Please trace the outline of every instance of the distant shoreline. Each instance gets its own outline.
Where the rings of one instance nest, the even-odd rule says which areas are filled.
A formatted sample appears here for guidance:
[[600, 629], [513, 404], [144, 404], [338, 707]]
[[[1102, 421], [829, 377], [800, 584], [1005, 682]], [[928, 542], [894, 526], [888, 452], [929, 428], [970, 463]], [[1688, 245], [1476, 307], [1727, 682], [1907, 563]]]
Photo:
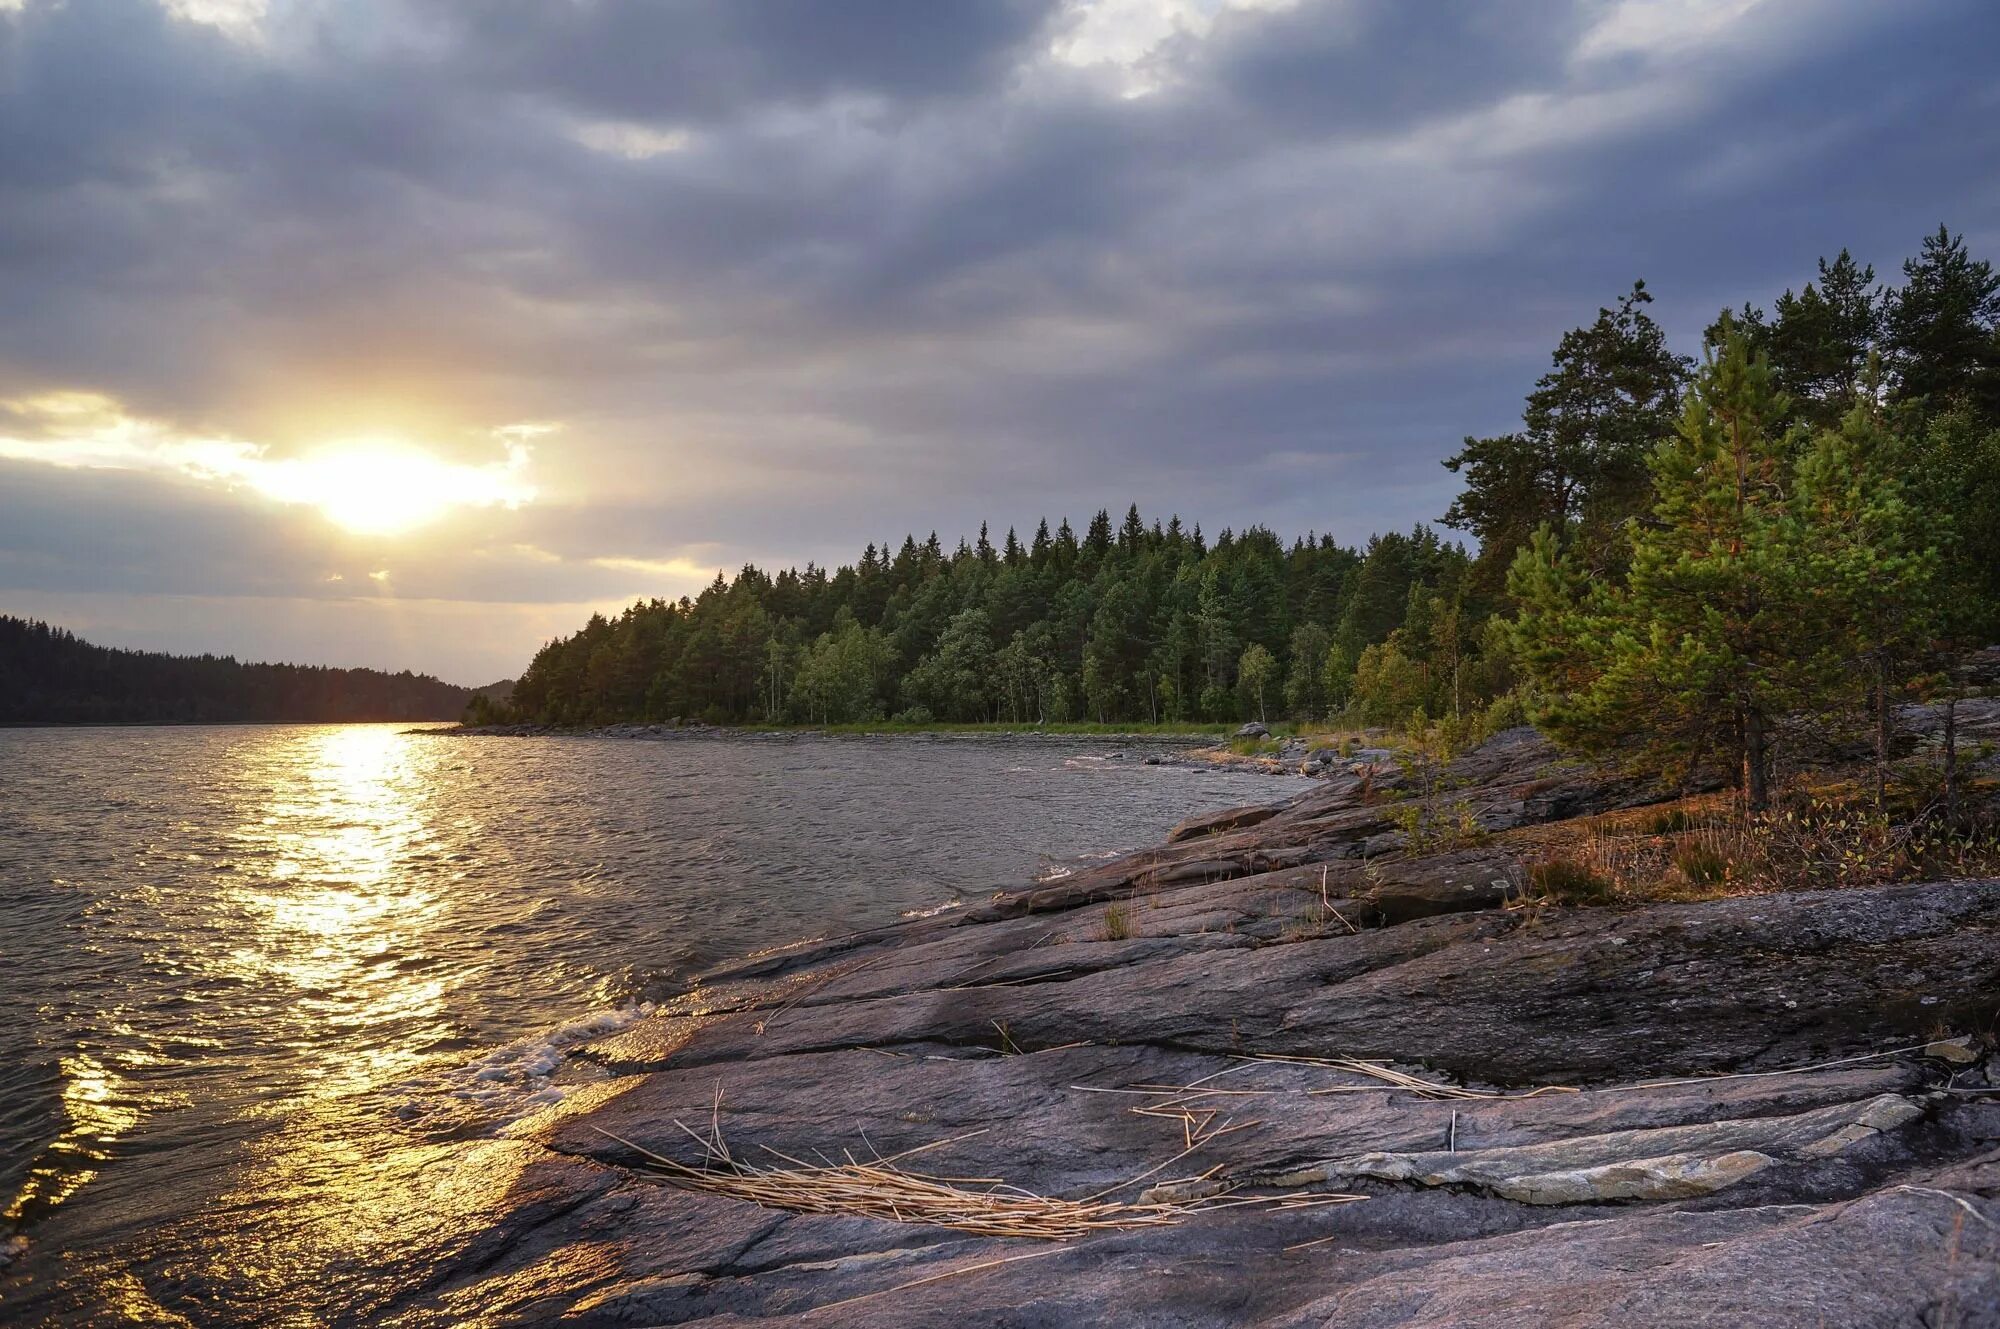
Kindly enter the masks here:
[[455, 726], [455, 721], [442, 717], [432, 720], [391, 717], [375, 719], [352, 719], [330, 720], [323, 719], [193, 720], [99, 720], [77, 721], [55, 720], [0, 720], [0, 730], [33, 730], [52, 729], [69, 730], [107, 728], [121, 729], [223, 727], [237, 728], [306, 725], [381, 725], [385, 724]]
[[698, 737], [831, 735], [835, 736], [1081, 738], [1206, 741], [1227, 740], [1237, 732], [1237, 724], [1144, 726], [1073, 723], [1033, 726], [998, 723], [943, 723], [911, 724], [883, 721], [874, 723], [777, 725], [623, 724], [577, 727], [523, 723], [470, 726], [461, 724], [421, 731], [471, 737], [586, 737], [661, 740]]
[[567, 738], [649, 742], [668, 742], [706, 739], [887, 738], [948, 741], [989, 739], [1072, 744], [1084, 738], [1141, 748], [1149, 744], [1169, 751], [1107, 753], [1107, 758], [1139, 761], [1146, 765], [1218, 769], [1322, 779], [1350, 768], [1350, 754], [1371, 763], [1387, 760], [1391, 754], [1384, 748], [1359, 748], [1352, 753], [1344, 745], [1289, 732], [1291, 725], [1256, 736], [1242, 736], [1238, 724], [1141, 728], [1071, 724], [1026, 728], [995, 724], [901, 725], [888, 723], [821, 726], [610, 725], [585, 728], [519, 724], [410, 729], [406, 733], [452, 737]]

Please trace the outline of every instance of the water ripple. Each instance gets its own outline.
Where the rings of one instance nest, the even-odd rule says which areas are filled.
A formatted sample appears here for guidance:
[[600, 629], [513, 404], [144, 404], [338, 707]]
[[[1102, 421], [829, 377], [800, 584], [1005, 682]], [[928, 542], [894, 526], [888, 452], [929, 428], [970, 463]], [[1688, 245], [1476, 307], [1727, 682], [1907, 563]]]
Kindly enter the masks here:
[[189, 1242], [226, 1248], [271, 1225], [309, 1230], [285, 1175], [367, 1213], [367, 1186], [412, 1161], [366, 1122], [432, 1122], [443, 1103], [458, 1132], [543, 1105], [565, 1092], [563, 1047], [629, 1019], [640, 1002], [672, 1000], [689, 971], [772, 945], [938, 909], [1097, 849], [1150, 842], [1189, 811], [1282, 794], [1270, 777], [1149, 768], [1030, 742], [743, 738], [656, 742], [423, 738], [383, 726], [0, 730], [0, 1264], [52, 1301], [49, 1315], [82, 1324], [161, 1295], [143, 1270], [202, 1264]]

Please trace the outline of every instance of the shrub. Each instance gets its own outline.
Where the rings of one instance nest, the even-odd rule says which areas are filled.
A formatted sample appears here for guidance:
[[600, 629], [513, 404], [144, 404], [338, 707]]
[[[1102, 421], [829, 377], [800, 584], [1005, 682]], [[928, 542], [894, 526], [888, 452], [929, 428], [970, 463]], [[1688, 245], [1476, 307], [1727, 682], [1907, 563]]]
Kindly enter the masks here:
[[1482, 727], [1487, 736], [1528, 724], [1526, 708], [1518, 692], [1508, 692], [1495, 699], [1488, 708], [1483, 718]]

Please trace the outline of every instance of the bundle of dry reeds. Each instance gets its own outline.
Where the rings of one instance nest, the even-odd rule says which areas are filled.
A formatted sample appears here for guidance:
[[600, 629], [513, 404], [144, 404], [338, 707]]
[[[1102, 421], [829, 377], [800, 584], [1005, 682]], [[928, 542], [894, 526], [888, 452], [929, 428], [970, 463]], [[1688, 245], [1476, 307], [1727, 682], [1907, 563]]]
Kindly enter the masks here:
[[[1179, 1160], [1180, 1155], [1128, 1182], [1077, 1200], [1038, 1195], [994, 1177], [940, 1176], [911, 1171], [898, 1165], [904, 1159], [972, 1137], [963, 1134], [887, 1157], [815, 1164], [767, 1148], [778, 1164], [750, 1164], [732, 1155], [716, 1123], [707, 1139], [678, 1122], [674, 1123], [704, 1149], [700, 1165], [690, 1165], [662, 1155], [601, 1128], [593, 1128], [644, 1157], [647, 1169], [675, 1185], [798, 1212], [849, 1215], [938, 1225], [986, 1236], [1066, 1241], [1099, 1232], [1171, 1225], [1206, 1209], [1253, 1203], [1284, 1209], [1358, 1201], [1362, 1196], [1337, 1193], [1296, 1193], [1273, 1196], [1224, 1198], [1224, 1187], [1203, 1188], [1199, 1198], [1124, 1202], [1108, 1198]], [[1183, 1182], [1210, 1182], [1218, 1168]], [[1172, 1194], [1173, 1182], [1152, 1191]]]

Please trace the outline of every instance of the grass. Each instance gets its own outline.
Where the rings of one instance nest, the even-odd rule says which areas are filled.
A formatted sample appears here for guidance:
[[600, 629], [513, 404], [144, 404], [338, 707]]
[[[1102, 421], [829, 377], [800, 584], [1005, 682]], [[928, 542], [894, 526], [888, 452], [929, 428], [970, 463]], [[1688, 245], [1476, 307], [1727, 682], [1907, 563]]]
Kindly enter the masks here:
[[1715, 844], [1696, 839], [1682, 842], [1675, 847], [1672, 856], [1673, 866], [1690, 882], [1698, 885], [1717, 886], [1725, 884], [1736, 874], [1735, 865], [1722, 848]]
[[896, 1163], [918, 1152], [968, 1138], [963, 1136], [866, 1162], [815, 1164], [772, 1151], [777, 1164], [753, 1164], [733, 1157], [718, 1132], [707, 1139], [689, 1132], [704, 1149], [703, 1165], [689, 1166], [606, 1132], [601, 1132], [645, 1157], [646, 1169], [686, 1189], [724, 1195], [791, 1212], [859, 1216], [899, 1222], [932, 1224], [986, 1236], [1068, 1241], [1098, 1232], [1176, 1224], [1188, 1206], [1125, 1203], [1099, 1198], [1069, 1200], [1033, 1194], [989, 1177], [938, 1177], [906, 1171]]
[[1108, 941], [1120, 941], [1128, 939], [1133, 935], [1129, 907], [1124, 902], [1114, 902], [1107, 905], [1104, 912], [1103, 938]]
[[1531, 864], [1528, 870], [1528, 883], [1531, 890], [1540, 897], [1554, 903], [1569, 905], [1600, 904], [1612, 899], [1615, 889], [1614, 883], [1587, 860], [1564, 856], [1553, 856]]
[[1946, 827], [1927, 803], [1881, 811], [1851, 785], [1822, 780], [1784, 788], [1770, 811], [1751, 817], [1731, 795], [1698, 795], [1667, 806], [1604, 815], [1559, 827], [1536, 828], [1521, 839], [1541, 845], [1541, 856], [1530, 866], [1529, 885], [1544, 901], [1582, 905], [1615, 901], [1699, 900], [1760, 893], [1848, 887], [2000, 872], [2000, 832], [1988, 825]]

